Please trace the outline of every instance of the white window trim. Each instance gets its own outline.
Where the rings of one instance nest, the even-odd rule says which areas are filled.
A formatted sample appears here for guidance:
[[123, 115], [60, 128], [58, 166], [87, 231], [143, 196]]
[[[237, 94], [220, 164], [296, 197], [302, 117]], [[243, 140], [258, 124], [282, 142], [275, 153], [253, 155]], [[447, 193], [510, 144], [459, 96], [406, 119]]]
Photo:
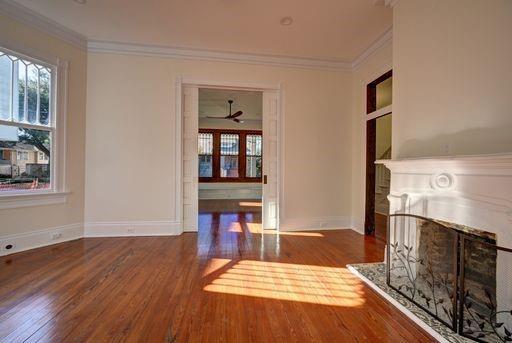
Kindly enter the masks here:
[[52, 119], [55, 123], [52, 140], [51, 173], [52, 188], [47, 190], [37, 190], [7, 191], [0, 193], [0, 209], [9, 209], [22, 207], [37, 206], [67, 203], [67, 197], [70, 193], [67, 185], [66, 172], [66, 157], [67, 153], [66, 136], [67, 99], [68, 77], [69, 62], [60, 58], [41, 53], [18, 44], [10, 44], [0, 41], [0, 47], [5, 51], [42, 65], [51, 67], [55, 71], [52, 75]]

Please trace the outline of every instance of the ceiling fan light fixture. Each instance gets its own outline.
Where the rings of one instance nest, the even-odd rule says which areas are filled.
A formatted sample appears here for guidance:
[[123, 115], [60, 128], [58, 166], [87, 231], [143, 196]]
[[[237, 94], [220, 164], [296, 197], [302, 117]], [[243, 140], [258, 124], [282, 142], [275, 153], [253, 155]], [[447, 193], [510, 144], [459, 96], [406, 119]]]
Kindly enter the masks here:
[[87, 3], [87, 0], [72, 0], [75, 2], [79, 4], [83, 5]]
[[293, 22], [293, 18], [289, 16], [288, 16], [281, 18], [280, 23], [280, 24], [284, 26], [288, 26], [292, 24]]
[[244, 122], [237, 118], [240, 117], [243, 113], [243, 111], [237, 111], [236, 113], [232, 113], [232, 105], [234, 101], [230, 99], [229, 101], [228, 99], [229, 107], [229, 113], [228, 115], [224, 117], [220, 117], [206, 116], [206, 118], [215, 119], [219, 119], [232, 120], [235, 122], [239, 123], [243, 123]]

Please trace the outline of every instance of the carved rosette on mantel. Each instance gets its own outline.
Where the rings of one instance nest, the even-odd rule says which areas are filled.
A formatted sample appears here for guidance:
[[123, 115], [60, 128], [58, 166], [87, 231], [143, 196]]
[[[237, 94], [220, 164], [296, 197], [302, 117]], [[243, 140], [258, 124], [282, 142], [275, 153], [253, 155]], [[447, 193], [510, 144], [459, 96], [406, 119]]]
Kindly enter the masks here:
[[[394, 215], [388, 234], [390, 254], [388, 262], [393, 280], [400, 290], [407, 289], [414, 297], [416, 290], [422, 300], [413, 299], [448, 325], [460, 326], [457, 330], [466, 336], [482, 342], [512, 341], [512, 181], [512, 180], [512, 154], [468, 156], [390, 160], [381, 160], [375, 163], [384, 164], [391, 172], [390, 199], [390, 214]], [[443, 280], [454, 280], [455, 289], [460, 284], [459, 295], [463, 295], [458, 301], [460, 313], [456, 313], [446, 306], [445, 314], [437, 312], [437, 306], [443, 306], [449, 299], [456, 308], [454, 287], [444, 287], [449, 298], [441, 302], [437, 288], [442, 288]], [[425, 286], [431, 286], [432, 294], [428, 293], [429, 288], [422, 289], [422, 275], [426, 276]], [[454, 253], [462, 258], [458, 264]], [[428, 275], [436, 275], [430, 281]], [[408, 272], [401, 276], [401, 270]]]

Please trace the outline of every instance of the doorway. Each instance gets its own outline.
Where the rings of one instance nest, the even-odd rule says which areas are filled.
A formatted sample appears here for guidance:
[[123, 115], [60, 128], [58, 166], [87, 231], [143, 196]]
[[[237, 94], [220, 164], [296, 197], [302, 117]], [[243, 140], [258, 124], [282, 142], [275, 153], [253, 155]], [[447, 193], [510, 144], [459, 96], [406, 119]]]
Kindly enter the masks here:
[[389, 203], [387, 198], [390, 188], [390, 175], [389, 170], [380, 164], [375, 164], [375, 160], [390, 159], [392, 150], [392, 131], [391, 127], [392, 119], [392, 71], [389, 71], [367, 85], [366, 138], [366, 188], [365, 221], [365, 233], [368, 235], [375, 235], [377, 238], [385, 241], [387, 234], [387, 216], [389, 212]]
[[[264, 229], [278, 229], [279, 222], [280, 150], [280, 91], [278, 87], [247, 84], [185, 81], [181, 80], [178, 86], [181, 103], [177, 109], [182, 113], [179, 133], [181, 145], [180, 149], [182, 158], [179, 170], [181, 181], [181, 190], [176, 213], [182, 220], [184, 231], [197, 232], [199, 227], [200, 213], [250, 213], [261, 222], [260, 227]], [[240, 111], [244, 114], [235, 116]]]
[[263, 166], [262, 131], [263, 91], [257, 91], [217, 89], [213, 88], [199, 88], [198, 103], [199, 126], [198, 133], [198, 172], [199, 176], [198, 195], [199, 231], [216, 231], [243, 230], [241, 222], [255, 226], [261, 225]]

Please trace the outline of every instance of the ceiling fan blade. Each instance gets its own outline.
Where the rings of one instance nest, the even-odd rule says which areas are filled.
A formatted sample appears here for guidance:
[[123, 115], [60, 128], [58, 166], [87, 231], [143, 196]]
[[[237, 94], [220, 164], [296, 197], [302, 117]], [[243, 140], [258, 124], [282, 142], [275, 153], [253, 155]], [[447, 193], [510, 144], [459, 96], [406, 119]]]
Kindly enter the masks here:
[[230, 115], [229, 118], [235, 118], [240, 116], [244, 113], [241, 111], [239, 111], [235, 113]]

